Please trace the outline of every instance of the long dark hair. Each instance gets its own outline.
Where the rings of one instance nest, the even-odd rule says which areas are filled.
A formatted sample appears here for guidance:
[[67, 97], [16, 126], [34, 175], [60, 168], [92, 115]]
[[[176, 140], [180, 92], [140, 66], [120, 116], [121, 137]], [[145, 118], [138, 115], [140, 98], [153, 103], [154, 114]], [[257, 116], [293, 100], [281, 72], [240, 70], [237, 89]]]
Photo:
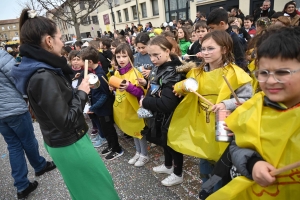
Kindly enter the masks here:
[[[122, 43], [118, 45], [115, 51], [115, 55], [119, 53], [123, 53], [125, 54], [126, 52], [129, 57], [132, 63], [134, 63], [134, 60], [133, 53], [129, 45], [124, 43]], [[134, 67], [133, 65], [132, 67]]]
[[29, 44], [41, 46], [42, 38], [42, 37], [46, 35], [50, 35], [52, 38], [57, 32], [57, 26], [55, 22], [47, 18], [41, 16], [37, 16], [33, 18], [29, 18], [28, 15], [28, 11], [30, 11], [30, 9], [23, 9], [22, 14], [21, 12], [19, 23], [20, 43], [23, 44]]

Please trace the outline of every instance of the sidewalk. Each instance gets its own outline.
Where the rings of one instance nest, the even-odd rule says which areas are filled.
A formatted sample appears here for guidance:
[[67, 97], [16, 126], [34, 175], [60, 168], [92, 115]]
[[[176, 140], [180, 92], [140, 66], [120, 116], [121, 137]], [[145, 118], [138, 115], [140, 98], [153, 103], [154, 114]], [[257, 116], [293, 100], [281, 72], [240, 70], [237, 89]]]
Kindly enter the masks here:
[[[124, 155], [112, 161], [108, 161], [104, 160], [107, 168], [111, 174], [114, 181], [115, 187], [119, 195], [120, 199], [127, 200], [135, 199], [152, 200], [169, 200], [185, 199], [192, 200], [197, 199], [200, 186], [199, 171], [198, 167], [199, 159], [187, 156], [184, 157], [184, 181], [181, 185], [170, 187], [165, 187], [160, 182], [168, 175], [157, 174], [152, 171], [152, 168], [163, 163], [163, 153], [161, 147], [154, 147], [149, 150], [150, 162], [143, 167], [138, 168], [128, 164], [128, 161], [135, 153], [134, 143], [132, 138], [130, 139], [120, 136], [119, 141], [124, 150]], [[35, 177], [33, 168], [29, 165], [29, 172], [28, 176], [30, 180], [37, 180], [39, 184], [38, 188], [27, 198], [30, 200], [64, 200], [71, 199], [65, 185], [59, 172], [57, 169], [45, 174], [40, 177]], [[1, 135], [0, 138], [0, 200], [8, 200], [17, 199], [16, 192], [11, 176], [8, 153], [6, 144]], [[35, 121], [34, 125], [36, 137], [39, 142], [40, 150], [41, 154], [48, 160], [51, 160], [44, 147], [41, 133], [39, 128], [39, 124]], [[99, 153], [103, 148], [97, 148]]]

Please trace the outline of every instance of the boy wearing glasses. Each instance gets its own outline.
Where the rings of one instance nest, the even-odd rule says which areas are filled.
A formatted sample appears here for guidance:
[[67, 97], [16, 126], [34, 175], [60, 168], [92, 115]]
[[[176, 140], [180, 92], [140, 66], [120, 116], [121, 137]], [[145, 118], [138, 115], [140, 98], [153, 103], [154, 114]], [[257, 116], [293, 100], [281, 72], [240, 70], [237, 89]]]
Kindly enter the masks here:
[[219, 191], [211, 195], [208, 199], [241, 199], [245, 200], [256, 199], [264, 200], [273, 199], [297, 199], [300, 194], [299, 185], [300, 166], [293, 169], [281, 172], [280, 174], [274, 175], [274, 170], [299, 161], [300, 148], [299, 144], [300, 132], [300, 126], [299, 122], [300, 112], [300, 89], [299, 85], [300, 79], [300, 42], [299, 37], [300, 31], [300, 27], [286, 27], [280, 29], [263, 40], [257, 51], [257, 60], [259, 69], [254, 72], [262, 90], [249, 100], [239, 107], [227, 118], [226, 123], [228, 127], [235, 135], [235, 140], [231, 145], [229, 150], [233, 164], [241, 175], [235, 178]]

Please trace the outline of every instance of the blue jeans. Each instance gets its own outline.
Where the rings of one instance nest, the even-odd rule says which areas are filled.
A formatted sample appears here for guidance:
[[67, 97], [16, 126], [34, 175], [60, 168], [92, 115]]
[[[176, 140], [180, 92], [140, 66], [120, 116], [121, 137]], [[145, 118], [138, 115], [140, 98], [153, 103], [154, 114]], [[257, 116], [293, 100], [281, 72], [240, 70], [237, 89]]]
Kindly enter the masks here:
[[[203, 159], [200, 159], [199, 167], [201, 180], [202, 180], [204, 184], [209, 178], [212, 174], [214, 167], [214, 165], [207, 160]], [[222, 180], [220, 181], [214, 186], [213, 191], [214, 192], [215, 192], [221, 188], [222, 186]], [[202, 174], [202, 178], [201, 176]]]
[[25, 157], [25, 153], [29, 161], [30, 165], [34, 168], [35, 172], [41, 171], [46, 165], [46, 161], [44, 157], [40, 156], [38, 143], [35, 137], [31, 117], [28, 111], [26, 113], [19, 115], [11, 116], [0, 120], [0, 132], [3, 136], [8, 146], [9, 156], [12, 173], [11, 173], [14, 180], [14, 186], [17, 188], [18, 192], [22, 191], [28, 187], [29, 181], [27, 177], [28, 171]]

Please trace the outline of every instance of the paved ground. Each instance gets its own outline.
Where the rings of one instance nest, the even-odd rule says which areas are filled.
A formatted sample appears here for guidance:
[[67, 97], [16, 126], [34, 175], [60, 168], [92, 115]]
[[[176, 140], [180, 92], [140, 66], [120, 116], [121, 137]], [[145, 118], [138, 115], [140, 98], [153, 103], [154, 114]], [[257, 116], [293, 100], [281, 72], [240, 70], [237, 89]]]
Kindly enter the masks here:
[[[162, 149], [159, 147], [150, 148], [149, 153], [152, 160], [143, 167], [139, 168], [132, 166], [127, 163], [130, 158], [134, 155], [135, 151], [133, 139], [127, 139], [124, 137], [120, 136], [120, 143], [124, 149], [125, 152], [123, 156], [113, 161], [105, 161], [105, 163], [114, 180], [115, 186], [120, 198], [124, 200], [134, 200], [138, 199], [149, 200], [165, 200], [188, 199], [190, 200], [197, 199], [200, 183], [198, 166], [199, 160], [195, 158], [186, 156], [184, 158], [184, 181], [181, 185], [170, 187], [165, 187], [159, 182], [167, 176], [160, 174], [156, 174], [152, 171], [152, 167], [162, 164], [164, 159]], [[70, 199], [70, 197], [59, 172], [57, 169], [45, 174], [40, 177], [35, 177], [33, 168], [29, 165], [29, 173], [28, 175], [30, 180], [37, 180], [39, 184], [38, 188], [27, 198], [30, 200], [65, 200]], [[8, 200], [17, 199], [16, 195], [16, 191], [13, 185], [13, 179], [11, 179], [8, 152], [6, 148], [6, 144], [1, 135], [0, 138], [0, 200]], [[51, 160], [43, 145], [42, 138], [38, 123], [36, 122], [32, 124], [34, 125], [36, 136], [39, 142], [41, 154], [49, 160]], [[98, 148], [99, 153], [103, 148]]]

